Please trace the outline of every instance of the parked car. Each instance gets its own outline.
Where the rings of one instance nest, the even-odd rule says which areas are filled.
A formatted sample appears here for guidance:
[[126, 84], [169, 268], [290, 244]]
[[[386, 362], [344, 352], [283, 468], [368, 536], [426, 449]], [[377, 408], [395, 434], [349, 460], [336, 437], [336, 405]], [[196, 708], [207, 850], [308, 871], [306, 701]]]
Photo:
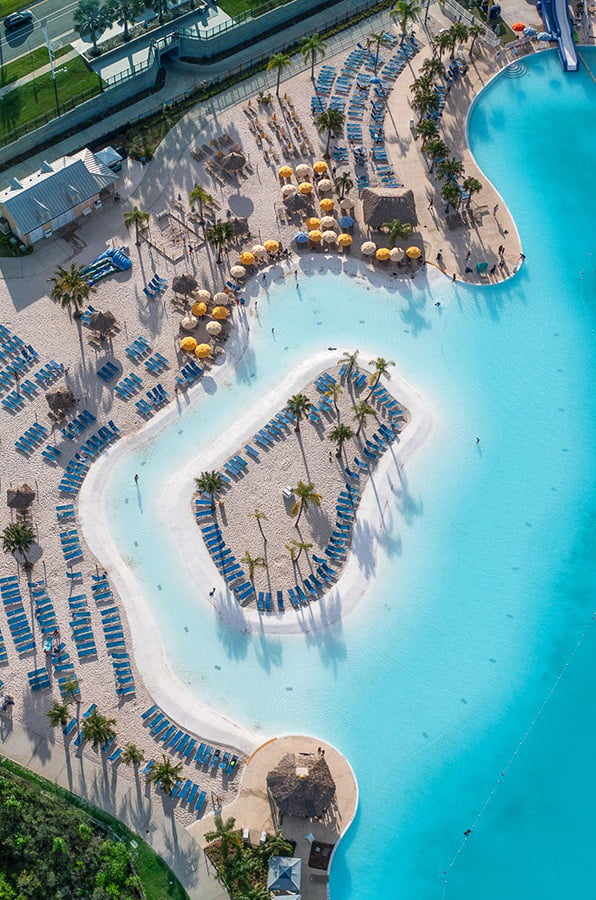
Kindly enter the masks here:
[[29, 10], [22, 10], [17, 12], [9, 14], [4, 20], [4, 26], [7, 31], [15, 30], [33, 22], [33, 13]]

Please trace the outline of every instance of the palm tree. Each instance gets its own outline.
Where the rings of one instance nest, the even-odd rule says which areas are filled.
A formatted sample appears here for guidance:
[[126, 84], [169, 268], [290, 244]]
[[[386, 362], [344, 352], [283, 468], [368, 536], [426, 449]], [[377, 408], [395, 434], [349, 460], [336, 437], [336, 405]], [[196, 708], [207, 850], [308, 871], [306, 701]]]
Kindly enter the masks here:
[[[80, 692], [80, 687], [77, 679], [70, 676], [67, 676], [61, 686], [61, 692], [66, 701], [69, 702], [76, 699]], [[80, 702], [80, 695], [79, 698], [77, 702]]]
[[174, 787], [183, 768], [183, 762], [173, 764], [171, 758], [162, 753], [162, 761], [155, 761], [153, 766], [147, 774], [146, 778], [148, 783], [152, 783], [157, 786], [161, 787], [164, 793], [170, 795]]
[[342, 423], [340, 423], [330, 431], [328, 435], [328, 439], [336, 444], [336, 454], [337, 458], [340, 458], [344, 443], [354, 436], [354, 432], [349, 426]]
[[326, 51], [326, 45], [319, 34], [314, 34], [303, 38], [300, 51], [306, 64], [310, 59], [311, 67], [311, 80], [314, 80], [314, 68], [317, 57], [324, 58]]
[[386, 359], [382, 357], [378, 357], [375, 359], [370, 361], [368, 365], [373, 365], [375, 370], [370, 379], [369, 384], [371, 388], [366, 398], [363, 398], [368, 401], [374, 389], [379, 382], [381, 377], [389, 377], [389, 366], [395, 366], [395, 362]]
[[482, 184], [479, 180], [472, 176], [469, 176], [464, 179], [462, 184], [463, 190], [469, 194], [466, 204], [469, 208], [473, 194], [478, 193], [482, 190]]
[[343, 113], [335, 109], [327, 109], [318, 115], [316, 122], [316, 126], [321, 133], [327, 132], [327, 140], [324, 155], [328, 159], [329, 153], [330, 142], [332, 137], [337, 137], [341, 134], [344, 124], [345, 118]]
[[475, 23], [468, 28], [468, 36], [472, 38], [472, 40], [469, 51], [470, 59], [472, 58], [473, 51], [477, 38], [484, 33], [484, 26], [480, 23]]
[[376, 411], [366, 400], [362, 400], [353, 405], [354, 417], [358, 423], [358, 428], [356, 432], [356, 436], [358, 437], [363, 427], [365, 427], [367, 418], [372, 415], [376, 416]]
[[464, 166], [462, 162], [454, 157], [451, 157], [440, 160], [437, 171], [440, 178], [446, 181], [454, 181], [464, 173]]
[[399, 240], [408, 238], [413, 232], [413, 227], [411, 223], [403, 222], [397, 218], [389, 222], [383, 223], [381, 227], [383, 230], [387, 230], [389, 234], [391, 242], [391, 247], [394, 247], [397, 241]]
[[224, 864], [229, 860], [231, 850], [235, 856], [238, 856], [242, 850], [242, 840], [240, 834], [235, 828], [235, 819], [231, 817], [224, 821], [220, 815], [216, 814], [214, 818], [215, 829], [204, 834], [205, 840], [210, 842], [215, 841], [219, 841], [221, 854]]
[[253, 512], [248, 514], [250, 518], [251, 517], [256, 519], [258, 527], [262, 537], [265, 544], [267, 543], [267, 538], [263, 530], [262, 526], [261, 521], [268, 521], [267, 515], [262, 511], [257, 508]]
[[277, 70], [276, 96], [279, 96], [279, 91], [281, 75], [283, 70], [291, 65], [291, 59], [289, 55], [279, 52], [271, 55], [266, 67], [267, 71]]
[[298, 393], [289, 398], [287, 402], [287, 408], [291, 414], [295, 415], [296, 423], [295, 430], [299, 432], [301, 418], [312, 408], [312, 404], [308, 397], [304, 394]]
[[148, 6], [158, 13], [159, 19], [159, 23], [161, 26], [164, 22], [164, 14], [167, 10], [168, 6], [168, 0], [151, 0], [151, 2], [147, 4]]
[[94, 750], [100, 745], [107, 744], [113, 740], [116, 736], [114, 728], [117, 720], [106, 717], [95, 710], [83, 721], [82, 729], [85, 741], [90, 742]]
[[313, 544], [311, 543], [299, 541], [292, 539], [289, 543], [285, 545], [290, 554], [293, 564], [297, 563], [302, 552], [312, 549]]
[[333, 404], [339, 421], [340, 413], [337, 401], [338, 396], [342, 393], [342, 388], [340, 384], [336, 383], [331, 383], [327, 389], [323, 392], [323, 396], [333, 399]]
[[367, 47], [375, 46], [376, 48], [375, 54], [374, 73], [376, 75], [379, 63], [379, 54], [381, 46], [387, 46], [389, 43], [389, 39], [385, 34], [385, 32], [379, 32], [375, 33], [371, 33], [367, 38], [366, 43]]
[[338, 176], [334, 180], [334, 187], [339, 197], [340, 201], [354, 188], [354, 182], [350, 176], [350, 172], [345, 172]]
[[446, 212], [452, 205], [456, 210], [461, 201], [461, 194], [460, 189], [457, 183], [453, 181], [446, 181], [442, 187], [441, 192], [441, 197], [447, 203]]
[[2, 535], [3, 539], [3, 550], [14, 554], [19, 552], [23, 556], [26, 569], [31, 565], [25, 553], [35, 540], [35, 534], [31, 525], [27, 523], [13, 523], [5, 527]]
[[141, 0], [108, 0], [108, 7], [113, 21], [124, 28], [123, 38], [126, 43], [130, 38], [129, 29], [129, 23], [134, 22], [135, 18], [141, 14], [147, 5]]
[[203, 230], [205, 230], [204, 211], [204, 205], [212, 206], [214, 203], [214, 199], [212, 195], [200, 185], [196, 184], [194, 188], [188, 193], [189, 202], [192, 206], [196, 202], [198, 203], [200, 220]]
[[435, 38], [433, 44], [433, 55], [438, 54], [440, 59], [445, 51], [451, 48], [451, 36], [449, 30], [445, 30], [438, 33]]
[[92, 51], [93, 55], [98, 55], [97, 38], [106, 28], [110, 27], [113, 21], [113, 17], [110, 8], [108, 4], [101, 6], [99, 0], [80, 0], [78, 5], [73, 14], [73, 20], [79, 34], [90, 34], [93, 45]]
[[135, 230], [135, 240], [136, 246], [139, 246], [141, 242], [141, 232], [145, 231], [148, 225], [150, 217], [148, 213], [139, 209], [136, 205], [132, 210], [129, 210], [124, 213], [124, 224], [127, 229], [130, 229], [134, 224]]
[[429, 89], [415, 94], [411, 101], [411, 108], [419, 112], [419, 118], [418, 125], [430, 113], [438, 112], [439, 104], [439, 97], [434, 89]]
[[138, 747], [133, 743], [128, 742], [125, 746], [122, 755], [122, 762], [127, 766], [132, 764], [135, 768], [143, 762], [145, 758], [143, 750]]
[[430, 74], [424, 73], [414, 80], [414, 82], [408, 87], [414, 96], [434, 89], [434, 77]]
[[442, 161], [446, 158], [449, 152], [449, 148], [439, 137], [428, 141], [425, 151], [430, 160], [429, 173], [432, 173], [437, 160]]
[[313, 483], [305, 483], [299, 479], [297, 487], [293, 489], [297, 499], [291, 510], [291, 516], [298, 514], [294, 527], [298, 527], [299, 521], [303, 511], [307, 510], [311, 503], [319, 507], [322, 499], [322, 495], [318, 494]]
[[202, 494], [207, 494], [211, 497], [212, 505], [212, 511], [215, 512], [215, 502], [216, 496], [220, 494], [224, 488], [224, 481], [220, 473], [216, 471], [205, 471], [197, 478], [195, 478], [195, 485], [197, 490]]
[[46, 713], [52, 727], [64, 726], [67, 724], [70, 714], [69, 709], [67, 704], [54, 701], [51, 707]]
[[262, 845], [267, 857], [274, 856], [287, 856], [293, 854], [293, 845], [284, 837], [283, 833], [279, 831], [274, 835], [268, 835], [264, 845]]
[[462, 22], [456, 21], [449, 30], [451, 41], [451, 59], [454, 59], [455, 53], [455, 49], [458, 44], [462, 44], [466, 42], [468, 38], [468, 27]]
[[253, 583], [255, 568], [260, 567], [267, 569], [268, 567], [267, 563], [264, 557], [253, 557], [248, 550], [247, 550], [241, 560], [249, 569], [249, 580]]
[[226, 249], [233, 240], [235, 236], [233, 227], [230, 222], [217, 219], [215, 223], [207, 228], [205, 233], [207, 242], [218, 249], [218, 253], [216, 263], [219, 264], [222, 262], [222, 250]]
[[86, 280], [87, 276], [82, 271], [82, 267], [73, 262], [68, 270], [60, 265], [54, 275], [49, 281], [52, 285], [51, 298], [63, 308], [68, 308], [70, 312], [72, 306], [77, 313], [88, 300], [91, 294], [95, 292], [95, 288]]
[[351, 353], [345, 351], [339, 361], [340, 365], [345, 364], [347, 367], [343, 377], [346, 379], [350, 377], [353, 369], [358, 369], [357, 362], [357, 358], [359, 354], [359, 350], [356, 350]]
[[395, 7], [390, 12], [391, 17], [397, 20], [401, 33], [400, 47], [402, 45], [405, 38], [408, 23], [415, 20], [420, 10], [420, 5], [414, 0], [398, 0]]
[[415, 127], [415, 136], [422, 138], [422, 151], [425, 152], [425, 147], [429, 140], [438, 137], [438, 127], [434, 120], [430, 119], [424, 119]]
[[420, 70], [423, 74], [434, 78], [438, 77], [443, 78], [445, 74], [445, 67], [441, 60], [436, 57], [428, 57], [422, 64]]

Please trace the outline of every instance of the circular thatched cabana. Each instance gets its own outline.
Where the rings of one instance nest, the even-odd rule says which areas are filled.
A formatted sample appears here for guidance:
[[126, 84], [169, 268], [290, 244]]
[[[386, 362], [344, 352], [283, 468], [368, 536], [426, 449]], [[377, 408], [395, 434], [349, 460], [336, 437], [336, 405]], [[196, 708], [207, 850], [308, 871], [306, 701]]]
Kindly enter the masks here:
[[418, 224], [418, 220], [413, 190], [394, 189], [377, 189], [367, 188], [362, 191], [363, 215], [365, 224], [374, 230], [380, 229], [382, 225], [397, 219], [404, 223], [410, 223], [414, 229]]
[[62, 385], [48, 392], [45, 396], [51, 411], [57, 419], [64, 417], [65, 413], [74, 407], [76, 403], [76, 398], [70, 389]]
[[35, 500], [36, 494], [35, 490], [27, 484], [23, 483], [16, 488], [7, 490], [7, 507], [22, 511], [27, 509]]
[[110, 333], [116, 324], [116, 316], [109, 310], [106, 311], [93, 313], [89, 321], [89, 325], [90, 329], [103, 335], [106, 335]]
[[278, 764], [267, 776], [267, 786], [270, 796], [281, 816], [287, 815], [302, 818], [319, 818], [325, 814], [336, 792], [336, 787], [324, 755], [306, 754], [289, 754], [283, 757]]

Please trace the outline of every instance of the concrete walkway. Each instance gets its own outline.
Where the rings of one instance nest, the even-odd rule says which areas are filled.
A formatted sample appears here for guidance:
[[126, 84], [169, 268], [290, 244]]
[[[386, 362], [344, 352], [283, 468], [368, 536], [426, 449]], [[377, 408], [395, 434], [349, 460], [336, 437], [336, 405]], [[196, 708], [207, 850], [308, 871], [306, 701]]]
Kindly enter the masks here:
[[218, 883], [207, 871], [204, 856], [191, 836], [177, 823], [171, 812], [173, 805], [169, 798], [146, 785], [143, 776], [134, 777], [133, 770], [123, 766], [112, 766], [98, 753], [91, 751], [72, 753], [64, 748], [59, 729], [50, 730], [45, 735], [32, 733], [5, 716], [0, 715], [0, 745], [2, 754], [53, 782], [75, 793], [94, 805], [115, 816], [144, 839], [165, 861], [175, 873], [193, 900], [226, 900], [227, 894]]

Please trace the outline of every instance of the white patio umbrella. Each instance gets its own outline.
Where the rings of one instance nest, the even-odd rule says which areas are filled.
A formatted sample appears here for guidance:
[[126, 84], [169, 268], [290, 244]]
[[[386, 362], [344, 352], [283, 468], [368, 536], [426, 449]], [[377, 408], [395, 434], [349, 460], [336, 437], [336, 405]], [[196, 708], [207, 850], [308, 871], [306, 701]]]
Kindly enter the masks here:
[[333, 182], [329, 179], [321, 179], [318, 183], [318, 188], [319, 192], [330, 192], [333, 188]]
[[207, 302], [211, 299], [211, 294], [207, 289], [202, 289], [195, 292], [194, 295], [198, 301]]
[[353, 209], [355, 202], [351, 198], [346, 196], [340, 202], [340, 204], [341, 208], [346, 209]]
[[213, 298], [213, 302], [217, 305], [226, 305], [229, 299], [228, 293], [222, 292], [217, 292]]
[[216, 321], [212, 321], [207, 324], [206, 329], [207, 333], [212, 336], [215, 336], [220, 334], [222, 330], [222, 327], [220, 323]]
[[295, 174], [298, 181], [304, 181], [308, 180], [310, 176], [312, 171], [310, 166], [304, 163], [297, 165], [295, 169]]
[[246, 269], [241, 265], [235, 265], [231, 267], [230, 273], [233, 278], [237, 279], [241, 279], [245, 277], [246, 273]]
[[285, 184], [281, 191], [283, 199], [286, 199], [295, 195], [297, 190], [295, 186], [291, 184]]
[[362, 254], [366, 256], [371, 256], [375, 254], [377, 248], [375, 243], [371, 241], [365, 241], [360, 248]]
[[333, 216], [326, 216], [322, 217], [320, 221], [321, 228], [326, 229], [332, 229], [337, 227], [337, 223]]
[[337, 242], [337, 235], [335, 231], [327, 230], [322, 233], [322, 241], [328, 244]]
[[403, 258], [404, 254], [404, 250], [399, 247], [393, 247], [390, 252], [390, 260], [393, 262], [399, 262]]
[[268, 256], [267, 251], [264, 246], [259, 244], [255, 244], [251, 249], [252, 254], [257, 257], [263, 258]]
[[192, 331], [196, 327], [198, 319], [192, 314], [188, 314], [181, 320], [181, 328], [188, 331]]

